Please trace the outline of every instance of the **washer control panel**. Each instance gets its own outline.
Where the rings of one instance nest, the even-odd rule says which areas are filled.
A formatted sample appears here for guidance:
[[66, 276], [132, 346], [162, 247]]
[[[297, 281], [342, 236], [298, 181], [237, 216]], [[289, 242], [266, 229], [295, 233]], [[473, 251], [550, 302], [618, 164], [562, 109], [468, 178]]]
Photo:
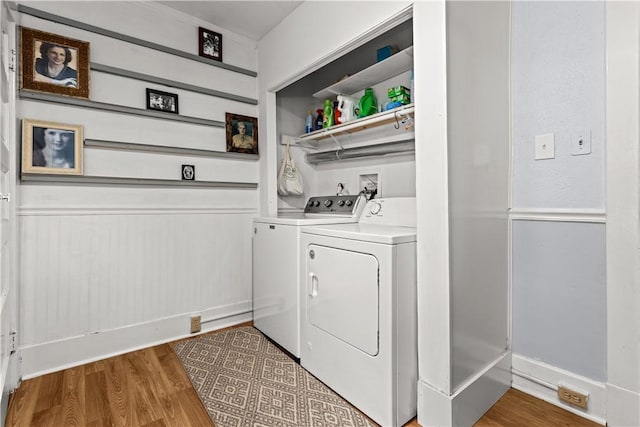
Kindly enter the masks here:
[[359, 195], [343, 195], [339, 196], [333, 196], [311, 197], [307, 202], [304, 212], [306, 214], [339, 215], [355, 215], [359, 201]]
[[360, 223], [396, 226], [416, 227], [416, 201], [415, 197], [399, 197], [397, 198], [388, 198], [376, 199], [368, 201], [366, 206], [359, 220]]

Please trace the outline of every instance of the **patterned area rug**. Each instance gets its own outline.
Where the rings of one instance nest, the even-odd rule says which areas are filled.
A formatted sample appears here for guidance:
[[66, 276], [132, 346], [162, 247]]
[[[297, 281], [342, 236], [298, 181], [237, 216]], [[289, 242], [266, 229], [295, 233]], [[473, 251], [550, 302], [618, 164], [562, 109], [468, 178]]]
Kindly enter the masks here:
[[375, 424], [315, 378], [269, 341], [256, 329], [250, 326], [233, 329], [193, 339], [176, 345], [175, 350], [198, 394], [216, 427], [257, 426], [302, 427], [307, 426], [375, 426]]

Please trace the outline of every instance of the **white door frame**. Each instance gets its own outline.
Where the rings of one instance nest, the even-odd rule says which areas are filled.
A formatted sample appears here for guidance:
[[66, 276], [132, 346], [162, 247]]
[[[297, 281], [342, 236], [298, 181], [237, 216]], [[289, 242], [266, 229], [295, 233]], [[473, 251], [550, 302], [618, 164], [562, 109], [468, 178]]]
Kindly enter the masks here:
[[606, 199], [607, 317], [607, 424], [612, 426], [627, 425], [640, 425], [640, 237], [640, 147], [640, 19], [640, 2], [606, 2], [606, 51], [607, 55], [606, 102], [607, 135], [606, 142]]

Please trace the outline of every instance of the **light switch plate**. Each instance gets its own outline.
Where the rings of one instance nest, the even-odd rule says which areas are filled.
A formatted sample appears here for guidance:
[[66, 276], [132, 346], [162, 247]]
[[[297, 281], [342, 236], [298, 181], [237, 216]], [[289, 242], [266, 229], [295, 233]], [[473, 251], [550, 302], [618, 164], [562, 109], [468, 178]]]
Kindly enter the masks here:
[[551, 159], [555, 158], [555, 138], [553, 133], [549, 134], [539, 135], [535, 136], [535, 160]]
[[590, 130], [585, 130], [581, 131], [572, 133], [571, 138], [571, 154], [575, 156], [580, 155], [584, 155], [591, 154], [591, 135]]

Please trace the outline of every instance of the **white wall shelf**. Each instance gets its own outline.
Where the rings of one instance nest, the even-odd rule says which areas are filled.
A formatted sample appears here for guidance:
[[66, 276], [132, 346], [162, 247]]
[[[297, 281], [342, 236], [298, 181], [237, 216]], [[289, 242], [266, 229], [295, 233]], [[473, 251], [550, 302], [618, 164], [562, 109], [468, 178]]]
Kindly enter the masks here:
[[85, 139], [84, 146], [93, 148], [145, 152], [158, 153], [171, 155], [211, 157], [230, 158], [238, 160], [259, 160], [259, 156], [255, 154], [228, 152], [178, 147], [164, 146], [151, 144], [124, 142], [120, 141], [112, 141], [92, 139]]
[[21, 99], [26, 99], [59, 104], [70, 105], [78, 107], [132, 115], [142, 116], [157, 119], [188, 123], [221, 128], [225, 127], [225, 122], [221, 121], [205, 119], [159, 111], [131, 107], [71, 97], [30, 91], [24, 89], [19, 91], [19, 95]]
[[357, 73], [313, 94], [314, 98], [330, 98], [340, 94], [351, 95], [370, 86], [410, 70], [413, 68], [413, 46], [411, 46]]
[[320, 140], [328, 138], [334, 138], [343, 134], [351, 134], [378, 126], [391, 125], [403, 126], [402, 121], [408, 118], [413, 119], [414, 111], [414, 104], [409, 104], [397, 108], [352, 121], [325, 129], [318, 130], [295, 138], [293, 142], [293, 146], [300, 146], [305, 148], [320, 149]]
[[21, 4], [18, 7], [18, 11], [38, 18], [80, 29], [86, 31], [105, 36], [133, 44], [195, 61], [222, 68], [231, 71], [247, 75], [253, 77], [257, 77], [257, 72], [240, 67], [196, 55], [130, 36], [75, 20], [43, 11]]
[[96, 71], [123, 77], [140, 80], [163, 85], [174, 88], [182, 89], [216, 97], [254, 105], [258, 105], [258, 100], [229, 93], [206, 88], [198, 86], [145, 74], [97, 63], [91, 62], [90, 69], [93, 73]]
[[230, 188], [246, 188], [255, 189], [259, 185], [255, 182], [206, 181], [165, 179], [149, 178], [119, 177], [93, 176], [78, 176], [35, 174], [21, 174], [21, 181], [29, 183], [54, 184], [70, 184], [111, 185], [134, 186], [187, 187], [207, 187]]

